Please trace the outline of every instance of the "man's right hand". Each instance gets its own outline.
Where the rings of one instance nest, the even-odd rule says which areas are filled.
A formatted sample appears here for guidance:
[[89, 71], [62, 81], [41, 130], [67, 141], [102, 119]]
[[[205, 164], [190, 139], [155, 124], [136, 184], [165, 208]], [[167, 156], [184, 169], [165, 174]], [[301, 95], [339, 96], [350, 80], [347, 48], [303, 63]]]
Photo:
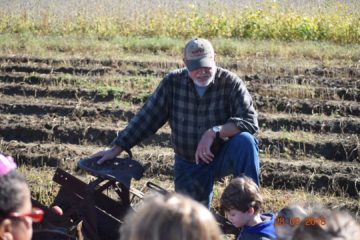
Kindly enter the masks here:
[[100, 151], [94, 154], [92, 157], [101, 157], [97, 162], [97, 164], [101, 164], [106, 161], [112, 159], [113, 159], [117, 156], [123, 151], [122, 147], [116, 145], [110, 149], [106, 150]]

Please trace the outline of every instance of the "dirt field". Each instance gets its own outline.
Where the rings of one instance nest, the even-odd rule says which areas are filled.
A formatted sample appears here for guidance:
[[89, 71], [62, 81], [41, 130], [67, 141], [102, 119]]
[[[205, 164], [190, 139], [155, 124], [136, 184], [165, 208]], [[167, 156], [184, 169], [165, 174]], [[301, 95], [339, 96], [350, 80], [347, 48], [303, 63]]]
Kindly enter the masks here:
[[[30, 166], [40, 167], [45, 165], [53, 168], [59, 166], [72, 172], [78, 160], [107, 146], [116, 135], [117, 131], [122, 129], [141, 106], [143, 102], [165, 73], [180, 66], [174, 62], [101, 61], [94, 59], [67, 59], [63, 60], [2, 56], [0, 62], [0, 151], [13, 155], [18, 161]], [[360, 93], [360, 70], [356, 68], [330, 68], [319, 67], [301, 70], [291, 75], [285, 73], [277, 76], [255, 75], [247, 75], [240, 71], [241, 65], [221, 65], [241, 74], [254, 98], [261, 128], [257, 136], [260, 141], [262, 187], [287, 191], [303, 188], [310, 192], [350, 199], [350, 203], [344, 204], [334, 201], [333, 206], [340, 205], [359, 215], [360, 165]], [[172, 154], [169, 126], [164, 126], [157, 134], [133, 149], [135, 159], [143, 163], [151, 162], [151, 167], [146, 173], [146, 178], [155, 178], [172, 179]], [[116, 90], [109, 88], [100, 91], [93, 87], [105, 79], [116, 79], [111, 83], [122, 89]], [[147, 87], [143, 85], [146, 78], [157, 79]], [[145, 80], [138, 82], [137, 77]], [[37, 183], [32, 183], [35, 189]]]

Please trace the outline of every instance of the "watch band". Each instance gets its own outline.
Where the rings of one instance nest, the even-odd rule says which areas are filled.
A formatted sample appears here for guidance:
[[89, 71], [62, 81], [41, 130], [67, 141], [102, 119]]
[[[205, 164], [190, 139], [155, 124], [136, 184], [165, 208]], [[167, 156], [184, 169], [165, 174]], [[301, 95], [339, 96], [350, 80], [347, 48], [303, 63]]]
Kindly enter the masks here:
[[217, 131], [216, 133], [216, 137], [217, 139], [220, 138], [220, 131]]
[[220, 134], [221, 128], [220, 126], [214, 126], [212, 129], [212, 130], [215, 134], [216, 139], [219, 138], [220, 138]]

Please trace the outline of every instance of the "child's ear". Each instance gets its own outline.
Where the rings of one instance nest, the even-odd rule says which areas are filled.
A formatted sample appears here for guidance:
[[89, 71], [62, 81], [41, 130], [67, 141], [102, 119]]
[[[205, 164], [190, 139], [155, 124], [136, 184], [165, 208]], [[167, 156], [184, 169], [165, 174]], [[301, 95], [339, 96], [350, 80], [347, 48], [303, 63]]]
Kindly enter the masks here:
[[12, 224], [10, 219], [7, 219], [3, 220], [3, 221], [0, 226], [0, 239], [7, 240], [12, 240], [13, 238], [11, 233], [12, 229]]
[[10, 232], [6, 232], [6, 234], [5, 232], [3, 236], [0, 236], [1, 239], [4, 240], [13, 240], [13, 237], [11, 233]]
[[248, 214], [250, 215], [254, 215], [255, 211], [253, 207], [250, 207], [247, 211]]

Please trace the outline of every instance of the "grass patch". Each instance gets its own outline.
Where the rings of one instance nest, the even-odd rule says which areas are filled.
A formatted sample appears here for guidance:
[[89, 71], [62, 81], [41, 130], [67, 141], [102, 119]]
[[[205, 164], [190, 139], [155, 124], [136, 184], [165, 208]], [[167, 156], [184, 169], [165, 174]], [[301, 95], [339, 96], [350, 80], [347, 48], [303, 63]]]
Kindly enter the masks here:
[[309, 85], [290, 84], [286, 85], [278, 85], [267, 87], [262, 87], [264, 86], [258, 87], [256, 89], [256, 93], [262, 96], [277, 97], [284, 97], [302, 99], [307, 98], [314, 99], [315, 97], [315, 88], [314, 88]]
[[[183, 50], [186, 40], [179, 39], [161, 38], [119, 37], [112, 40], [103, 40], [92, 37], [66, 36], [39, 36], [31, 34], [25, 34], [16, 33], [12, 34], [0, 34], [0, 55], [26, 55], [44, 57], [57, 59], [70, 58], [93, 58], [106, 60], [111, 59], [133, 60], [138, 61], [174, 62], [181, 63], [182, 59]], [[279, 68], [286, 69], [292, 69], [317, 65], [334, 66], [356, 66], [360, 57], [360, 50], [359, 45], [339, 45], [331, 43], [322, 43], [311, 41], [289, 42], [285, 42], [274, 40], [249, 40], [219, 39], [215, 38], [211, 40], [215, 48], [217, 61], [225, 63], [239, 63], [243, 65], [253, 72], [259, 69], [266, 69], [270, 73]]]
[[[326, 136], [324, 135], [301, 131], [294, 131], [290, 132], [285, 129], [281, 129], [280, 131], [275, 131], [275, 132], [268, 130], [262, 131], [261, 135], [273, 138], [274, 139], [291, 141], [304, 142], [327, 141], [325, 140], [330, 139], [330, 134]], [[337, 137], [339, 136], [338, 135], [332, 135], [332, 139], [336, 138], [341, 139]]]
[[50, 205], [53, 201], [59, 189], [59, 185], [52, 181], [52, 178], [54, 173], [54, 169], [49, 167], [34, 168], [26, 165], [21, 165], [18, 169], [19, 172], [24, 175], [30, 187], [32, 197], [41, 203], [46, 205]]
[[[292, 190], [267, 188], [263, 187], [261, 191], [264, 201], [262, 208], [264, 212], [273, 212], [275, 213], [285, 206], [292, 203], [298, 203], [298, 204], [311, 202], [323, 204], [332, 208], [344, 208], [352, 211], [353, 215], [359, 218], [359, 210], [354, 212], [358, 203], [358, 200], [353, 199], [340, 196], [319, 194], [318, 193], [308, 192], [303, 189]], [[35, 168], [31, 168], [23, 165], [19, 167], [19, 172], [25, 176], [30, 186], [32, 196], [45, 205], [50, 205], [53, 201], [59, 189], [59, 185], [52, 181], [52, 179], [55, 169], [47, 167]], [[139, 181], [132, 181], [132, 187], [150, 193], [145, 189], [146, 182], [150, 181], [164, 188], [169, 191], [173, 191], [174, 187], [173, 178], [170, 176], [159, 175], [149, 178], [144, 178]], [[219, 210], [219, 199], [225, 187], [230, 182], [230, 177], [226, 177], [223, 182], [217, 182], [214, 187], [214, 196], [212, 204], [213, 208]], [[87, 174], [80, 175], [75, 176], [85, 182], [95, 179]]]

